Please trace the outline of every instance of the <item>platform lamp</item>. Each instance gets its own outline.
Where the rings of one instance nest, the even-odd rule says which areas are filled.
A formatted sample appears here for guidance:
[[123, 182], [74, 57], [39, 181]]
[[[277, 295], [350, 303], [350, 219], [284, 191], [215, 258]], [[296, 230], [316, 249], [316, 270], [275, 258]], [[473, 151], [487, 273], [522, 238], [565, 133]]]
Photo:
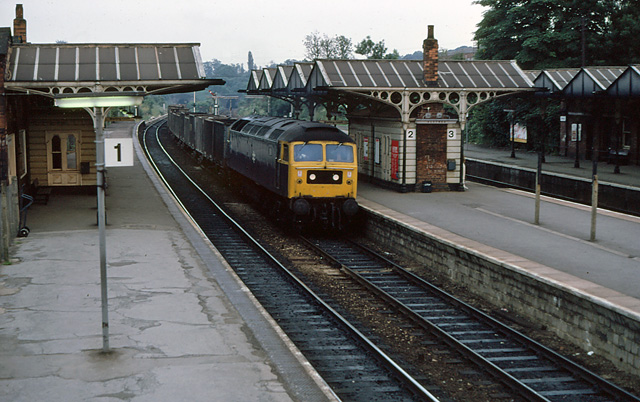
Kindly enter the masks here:
[[513, 109], [503, 109], [503, 111], [508, 113], [510, 120], [510, 131], [511, 149], [511, 153], [510, 157], [512, 158], [516, 158], [515, 151], [515, 137], [514, 116], [515, 110]]
[[103, 128], [106, 114], [111, 107], [137, 106], [141, 104], [145, 94], [141, 92], [115, 92], [111, 93], [89, 93], [59, 94], [54, 97], [54, 105], [61, 108], [83, 108], [89, 113], [93, 121], [96, 137], [97, 198], [100, 258], [100, 266], [102, 313], [103, 352], [109, 352], [109, 332], [106, 255], [105, 208], [105, 176], [106, 172], [105, 161], [105, 141]]

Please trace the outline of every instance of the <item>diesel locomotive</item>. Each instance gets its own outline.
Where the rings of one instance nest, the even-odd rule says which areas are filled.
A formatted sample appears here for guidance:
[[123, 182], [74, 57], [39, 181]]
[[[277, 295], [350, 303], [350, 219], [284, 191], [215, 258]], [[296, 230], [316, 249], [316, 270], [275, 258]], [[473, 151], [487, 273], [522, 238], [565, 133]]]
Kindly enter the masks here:
[[181, 141], [203, 158], [210, 161], [228, 172], [233, 186], [241, 186], [279, 219], [288, 221], [299, 228], [344, 229], [357, 214], [357, 154], [354, 140], [334, 126], [320, 123], [278, 117], [250, 116], [232, 122], [212, 116], [192, 114], [183, 108], [170, 107], [168, 119], [170, 131]]

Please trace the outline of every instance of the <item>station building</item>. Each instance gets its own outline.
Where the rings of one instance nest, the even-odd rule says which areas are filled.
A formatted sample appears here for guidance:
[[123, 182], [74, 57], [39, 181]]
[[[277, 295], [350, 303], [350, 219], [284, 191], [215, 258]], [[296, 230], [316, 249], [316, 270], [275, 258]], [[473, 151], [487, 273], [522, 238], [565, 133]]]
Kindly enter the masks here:
[[562, 104], [561, 132], [544, 134], [557, 136], [563, 153], [581, 159], [592, 159], [594, 152], [602, 160], [640, 164], [639, 133], [640, 119], [637, 113], [640, 95], [640, 66], [604, 67], [524, 71], [513, 61], [439, 61], [438, 56], [438, 43], [434, 36], [433, 26], [428, 26], [428, 38], [423, 41], [423, 60], [341, 60], [329, 59], [253, 71], [246, 90], [248, 94], [271, 96], [290, 102], [297, 117], [302, 107], [308, 107], [311, 117], [317, 105], [324, 105], [329, 118], [343, 112], [348, 120], [348, 133], [356, 140], [359, 150], [359, 170], [361, 179], [401, 191], [464, 190], [464, 157], [463, 136], [469, 113], [475, 106], [497, 98], [518, 94], [528, 94], [560, 100]]
[[247, 87], [247, 93], [267, 95], [289, 101], [298, 113], [302, 106], [306, 106], [312, 115], [317, 105], [322, 104], [330, 117], [344, 110], [348, 121], [348, 132], [357, 141], [359, 152], [359, 172], [363, 179], [400, 191], [413, 191], [464, 190], [462, 134], [465, 128], [468, 113], [476, 105], [514, 93], [535, 91], [529, 77], [512, 61], [438, 61], [438, 43], [434, 36], [434, 26], [428, 26], [428, 38], [423, 41], [423, 60], [339, 60], [329, 59], [253, 71]]
[[566, 156], [574, 156], [577, 166], [583, 158], [592, 160], [597, 152], [597, 159], [618, 164], [640, 164], [640, 117], [637, 112], [640, 108], [640, 64], [627, 66], [612, 66], [554, 69], [533, 72], [534, 86], [545, 90], [540, 93], [544, 96], [560, 99], [562, 106], [559, 136], [560, 151]]
[[97, 160], [97, 146], [104, 146], [97, 137], [98, 128], [102, 131], [109, 109], [125, 108], [130, 112], [146, 95], [175, 93], [202, 90], [211, 85], [224, 85], [224, 80], [206, 79], [198, 44], [189, 43], [155, 44], [36, 44], [28, 42], [22, 4], [17, 4], [12, 34], [11, 28], [0, 28], [0, 181], [2, 185], [2, 249], [6, 251], [11, 237], [17, 232], [22, 194], [45, 195], [53, 188], [71, 187], [78, 188], [95, 188], [99, 181], [98, 173], [105, 165]]

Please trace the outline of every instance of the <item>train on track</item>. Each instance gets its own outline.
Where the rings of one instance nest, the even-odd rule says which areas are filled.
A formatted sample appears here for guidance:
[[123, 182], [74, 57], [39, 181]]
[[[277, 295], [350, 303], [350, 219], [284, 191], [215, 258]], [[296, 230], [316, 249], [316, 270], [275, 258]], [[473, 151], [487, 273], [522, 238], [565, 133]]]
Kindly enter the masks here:
[[193, 113], [181, 106], [170, 106], [168, 116], [168, 126], [171, 133], [201, 158], [210, 162], [227, 173], [233, 186], [242, 187], [243, 191], [253, 196], [277, 218], [288, 222], [298, 229], [318, 228], [342, 230], [348, 226], [359, 210], [356, 200], [357, 186], [357, 155], [355, 141], [336, 127], [327, 124], [277, 117], [251, 116], [235, 120], [209, 115]]

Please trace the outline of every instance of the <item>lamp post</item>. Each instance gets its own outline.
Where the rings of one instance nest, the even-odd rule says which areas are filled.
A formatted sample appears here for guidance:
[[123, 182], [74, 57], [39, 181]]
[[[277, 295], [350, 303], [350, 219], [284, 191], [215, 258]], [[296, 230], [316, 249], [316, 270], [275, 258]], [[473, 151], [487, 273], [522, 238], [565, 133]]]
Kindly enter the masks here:
[[514, 115], [515, 110], [511, 109], [503, 109], [503, 111], [509, 113], [510, 121], [510, 131], [511, 149], [511, 153], [510, 157], [512, 158], [516, 158], [515, 153], [515, 146], [514, 119]]
[[96, 135], [96, 158], [97, 192], [98, 220], [100, 257], [99, 255], [100, 268], [102, 311], [103, 352], [109, 352], [109, 331], [108, 306], [106, 248], [105, 199], [105, 181], [106, 169], [105, 165], [104, 128], [105, 115], [111, 107], [122, 106], [133, 106], [141, 104], [143, 99], [143, 93], [136, 93], [124, 95], [117, 93], [113, 95], [104, 93], [84, 94], [63, 94], [55, 98], [55, 106], [63, 108], [83, 108], [91, 115]]

